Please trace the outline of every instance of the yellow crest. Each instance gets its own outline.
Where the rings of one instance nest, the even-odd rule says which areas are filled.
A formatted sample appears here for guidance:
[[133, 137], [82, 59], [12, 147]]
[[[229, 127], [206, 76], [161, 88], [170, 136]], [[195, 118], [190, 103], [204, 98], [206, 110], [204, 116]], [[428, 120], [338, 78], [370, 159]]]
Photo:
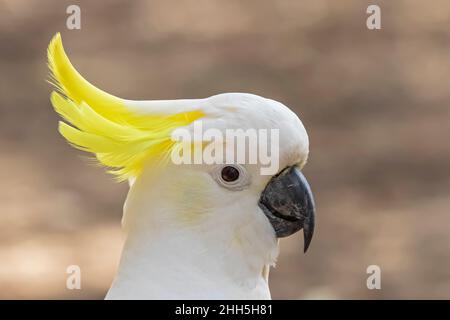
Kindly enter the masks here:
[[54, 37], [50, 43], [48, 50], [48, 63], [51, 73], [51, 82], [56, 88], [58, 92], [52, 92], [51, 101], [54, 108], [68, 123], [59, 122], [59, 131], [68, 141], [73, 146], [84, 151], [94, 153], [97, 159], [101, 164], [110, 168], [109, 172], [117, 176], [118, 180], [122, 181], [132, 177], [136, 177], [142, 172], [144, 165], [150, 162], [156, 164], [167, 160], [176, 144], [171, 138], [171, 133], [176, 129], [188, 125], [205, 115], [200, 109], [176, 114], [140, 114], [127, 108], [124, 100], [109, 94], [97, 88], [84, 79], [73, 67], [64, 51], [59, 32]]

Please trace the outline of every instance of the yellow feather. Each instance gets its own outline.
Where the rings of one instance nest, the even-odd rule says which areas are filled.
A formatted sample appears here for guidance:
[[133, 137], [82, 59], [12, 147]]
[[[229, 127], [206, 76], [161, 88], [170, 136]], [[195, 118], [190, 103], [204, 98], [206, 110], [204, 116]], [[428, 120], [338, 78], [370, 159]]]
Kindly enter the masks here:
[[51, 101], [55, 111], [72, 125], [60, 121], [59, 131], [68, 141], [72, 145], [81, 150], [93, 153], [101, 164], [111, 168], [108, 172], [116, 175], [119, 181], [139, 176], [145, 165], [150, 162], [154, 165], [159, 165], [167, 160], [176, 143], [171, 140], [171, 132], [177, 128], [185, 126], [204, 116], [203, 112], [198, 110], [175, 114], [154, 114], [144, 115], [133, 112], [126, 108], [124, 101], [97, 88], [84, 79], [73, 67], [64, 51], [59, 32], [54, 37], [50, 43], [48, 50], [48, 63], [51, 73], [51, 82], [59, 92], [52, 92]]

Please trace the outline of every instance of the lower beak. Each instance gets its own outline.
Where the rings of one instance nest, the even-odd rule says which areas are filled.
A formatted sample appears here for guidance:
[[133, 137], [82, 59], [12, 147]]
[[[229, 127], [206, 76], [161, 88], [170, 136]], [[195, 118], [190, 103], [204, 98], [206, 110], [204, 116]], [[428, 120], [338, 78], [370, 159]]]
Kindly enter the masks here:
[[288, 236], [302, 229], [304, 234], [304, 252], [306, 252], [312, 239], [315, 223], [315, 205], [310, 187], [306, 179], [297, 166], [292, 166], [286, 168], [280, 173], [272, 178], [267, 185], [262, 193], [259, 201], [259, 205], [269, 220], [279, 238]]

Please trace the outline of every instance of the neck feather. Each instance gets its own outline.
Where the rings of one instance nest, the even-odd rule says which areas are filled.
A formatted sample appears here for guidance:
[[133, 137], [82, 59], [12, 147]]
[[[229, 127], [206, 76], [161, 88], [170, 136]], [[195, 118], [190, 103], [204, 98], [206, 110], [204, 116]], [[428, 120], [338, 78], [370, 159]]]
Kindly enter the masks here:
[[[242, 202], [231, 212], [222, 212], [218, 209], [213, 209], [204, 220], [177, 220], [179, 208], [173, 208], [174, 202], [167, 198], [167, 192], [145, 197], [142, 193], [147, 188], [137, 181], [130, 190], [124, 212], [126, 239], [117, 276], [106, 298], [191, 299], [270, 299], [268, 284], [268, 273], [270, 266], [274, 264], [278, 251], [278, 244], [270, 225], [264, 216], [254, 208], [255, 199], [249, 199], [247, 204]], [[256, 212], [249, 214], [251, 207]]]

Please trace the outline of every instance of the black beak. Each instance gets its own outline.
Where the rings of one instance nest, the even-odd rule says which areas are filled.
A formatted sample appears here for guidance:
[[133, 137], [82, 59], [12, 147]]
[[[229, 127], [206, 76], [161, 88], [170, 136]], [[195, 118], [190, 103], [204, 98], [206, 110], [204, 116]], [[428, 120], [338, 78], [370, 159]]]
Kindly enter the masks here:
[[310, 187], [306, 179], [297, 166], [292, 166], [286, 168], [281, 172], [270, 180], [262, 193], [259, 201], [259, 205], [269, 220], [279, 238], [288, 236], [302, 229], [304, 234], [304, 252], [306, 252], [312, 239], [315, 223], [315, 205]]

